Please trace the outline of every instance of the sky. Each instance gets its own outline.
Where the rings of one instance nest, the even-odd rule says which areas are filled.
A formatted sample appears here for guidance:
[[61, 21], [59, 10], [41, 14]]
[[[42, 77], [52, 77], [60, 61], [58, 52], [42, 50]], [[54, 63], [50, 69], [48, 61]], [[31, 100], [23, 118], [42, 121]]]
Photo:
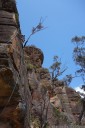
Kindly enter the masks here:
[[[43, 23], [44, 27], [46, 27], [48, 28], [32, 36], [27, 45], [34, 45], [42, 50], [44, 54], [44, 58], [43, 67], [48, 68], [52, 65], [53, 61], [53, 56], [58, 55], [61, 60], [63, 67], [68, 67], [67, 71], [64, 73], [63, 77], [67, 74], [74, 74], [75, 72], [78, 68], [74, 63], [72, 57], [72, 53], [74, 46], [74, 45], [71, 41], [71, 39], [75, 36], [85, 36], [85, 0], [17, 0], [17, 5], [19, 13], [19, 16], [22, 34], [25, 35], [25, 39], [27, 39], [31, 32], [32, 28], [36, 26], [39, 22], [41, 18], [41, 16], [44, 21]], [[83, 83], [81, 78], [76, 78], [75, 80], [74, 78], [70, 86], [75, 88], [76, 87], [82, 85]]]

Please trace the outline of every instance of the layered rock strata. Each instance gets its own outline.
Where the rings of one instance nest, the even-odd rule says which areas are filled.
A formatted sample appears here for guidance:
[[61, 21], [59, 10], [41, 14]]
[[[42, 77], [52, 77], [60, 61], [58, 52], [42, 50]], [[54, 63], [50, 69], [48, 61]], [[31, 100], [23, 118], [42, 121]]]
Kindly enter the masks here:
[[[23, 48], [23, 46], [22, 42], [23, 42], [18, 18], [18, 14], [16, 6], [15, 0], [0, 0], [0, 128], [49, 128], [62, 126], [69, 127], [72, 125], [76, 127], [76, 124], [78, 120], [79, 115], [81, 111], [81, 104], [79, 104], [80, 97], [78, 93], [74, 91], [75, 90], [71, 88], [64, 85], [63, 82], [56, 79], [53, 84], [49, 71], [48, 70], [48, 69], [42, 67], [44, 56], [42, 51], [34, 46], [30, 46]], [[82, 121], [82, 125], [85, 125], [85, 118], [83, 118]]]
[[[29, 99], [26, 104], [26, 100], [29, 96], [29, 90], [26, 72], [26, 68], [25, 66], [23, 53], [21, 36], [18, 18], [18, 12], [17, 12], [15, 0], [0, 0], [0, 127], [2, 128], [6, 127], [13, 128], [23, 128], [24, 126], [28, 128], [29, 126], [29, 121], [28, 121], [29, 117], [28, 107]], [[27, 118], [28, 116], [28, 120], [24, 118]], [[28, 87], [26, 90], [26, 86]], [[25, 108], [26, 106], [27, 108], [27, 109]], [[25, 117], [22, 116], [25, 115]], [[23, 120], [25, 119], [25, 121]], [[23, 113], [25, 114], [22, 114]]]

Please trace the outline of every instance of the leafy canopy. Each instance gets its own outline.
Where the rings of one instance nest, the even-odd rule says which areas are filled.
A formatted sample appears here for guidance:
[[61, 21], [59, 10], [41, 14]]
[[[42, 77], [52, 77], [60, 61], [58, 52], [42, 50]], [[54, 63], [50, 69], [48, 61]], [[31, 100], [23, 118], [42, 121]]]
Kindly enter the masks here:
[[72, 38], [72, 41], [75, 45], [75, 47], [73, 51], [73, 59], [76, 65], [77, 65], [80, 67], [76, 72], [76, 76], [77, 74], [80, 75], [82, 77], [84, 84], [85, 82], [85, 36], [80, 37], [74, 36], [76, 37]]

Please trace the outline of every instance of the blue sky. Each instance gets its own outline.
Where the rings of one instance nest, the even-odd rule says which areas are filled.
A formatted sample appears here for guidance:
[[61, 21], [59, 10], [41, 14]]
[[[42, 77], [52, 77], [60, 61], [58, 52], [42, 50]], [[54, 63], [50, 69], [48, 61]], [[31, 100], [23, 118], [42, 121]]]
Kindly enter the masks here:
[[[22, 30], [22, 34], [27, 38], [31, 32], [33, 26], [36, 26], [39, 22], [39, 21], [42, 16], [44, 20], [45, 17], [47, 17], [43, 24], [44, 26], [48, 27], [48, 28], [34, 35], [29, 41], [28, 45], [34, 45], [38, 47], [43, 51], [44, 55], [44, 60], [43, 67], [49, 68], [50, 66], [53, 62], [53, 57], [54, 55], [58, 55], [61, 59], [62, 61], [62, 65], [64, 65], [68, 67], [68, 68], [65, 74], [74, 74], [74, 73], [77, 68], [72, 59], [72, 51], [74, 47], [74, 46], [71, 42], [72, 37], [77, 36], [75, 35], [80, 36], [85, 35], [85, 0], [21, 0], [17, 0], [17, 5], [19, 13], [21, 29]], [[82, 78], [75, 78], [71, 84], [72, 87], [75, 87], [80, 85], [83, 83], [81, 79]]]

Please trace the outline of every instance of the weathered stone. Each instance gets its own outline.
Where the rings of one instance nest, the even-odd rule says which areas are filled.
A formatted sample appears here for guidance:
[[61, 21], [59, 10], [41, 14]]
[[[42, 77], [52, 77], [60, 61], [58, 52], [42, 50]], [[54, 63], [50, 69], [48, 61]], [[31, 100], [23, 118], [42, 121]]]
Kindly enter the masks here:
[[4, 25], [17, 26], [16, 18], [14, 13], [10, 13], [5, 11], [0, 11], [0, 25]]
[[[0, 0], [0, 127], [3, 128], [21, 128], [26, 127], [24, 128], [29, 128], [29, 119], [30, 111], [29, 113], [30, 106], [29, 101], [30, 103], [30, 94], [27, 77], [27, 72], [24, 61], [24, 56], [22, 46], [22, 40], [17, 36], [21, 34], [19, 30], [21, 29], [19, 27], [17, 30], [17, 23], [19, 22], [18, 19], [18, 14], [16, 8], [15, 1], [13, 0]], [[20, 99], [22, 102], [22, 106], [24, 106], [25, 107], [20, 107]], [[15, 13], [16, 11], [16, 15]]]
[[[71, 88], [64, 85], [63, 81], [58, 80], [52, 81], [49, 71], [45, 68], [42, 68], [43, 61], [44, 57], [42, 51], [34, 46], [30, 46], [23, 48], [22, 47], [22, 40], [20, 35], [21, 35], [19, 26], [18, 15], [16, 7], [15, 0], [0, 0], [0, 127], [3, 128], [42, 128], [46, 127], [50, 128], [58, 126], [62, 126], [68, 127], [66, 126], [72, 124], [74, 125], [78, 119], [81, 109], [81, 104], [78, 103], [80, 96]], [[85, 125], [85, 118], [83, 119], [82, 120], [82, 125]]]
[[17, 13], [17, 10], [15, 0], [1, 0], [0, 4], [1, 2], [1, 5], [0, 10], [4, 10], [9, 12], [13, 12]]
[[[32, 65], [36, 68], [37, 66], [38, 68], [41, 67], [42, 63], [43, 63], [44, 56], [41, 50], [35, 47], [35, 46], [29, 46], [29, 47], [26, 47], [24, 48], [24, 54], [25, 54], [25, 61], [27, 61], [26, 64], [28, 64], [27, 66], [27, 68], [29, 68], [29, 62]], [[29, 58], [29, 59], [28, 59]], [[28, 63], [27, 62], [28, 62]]]
[[14, 34], [16, 31], [17, 30], [16, 27], [12, 26], [2, 25], [0, 25], [0, 43], [10, 43], [11, 42], [12, 44], [12, 39], [14, 36]]

